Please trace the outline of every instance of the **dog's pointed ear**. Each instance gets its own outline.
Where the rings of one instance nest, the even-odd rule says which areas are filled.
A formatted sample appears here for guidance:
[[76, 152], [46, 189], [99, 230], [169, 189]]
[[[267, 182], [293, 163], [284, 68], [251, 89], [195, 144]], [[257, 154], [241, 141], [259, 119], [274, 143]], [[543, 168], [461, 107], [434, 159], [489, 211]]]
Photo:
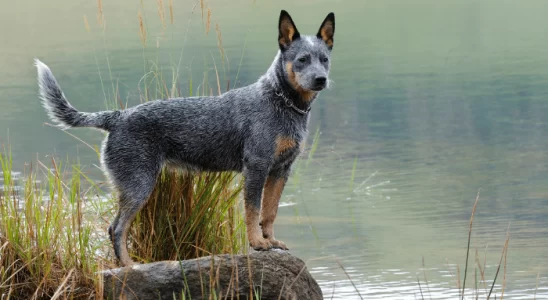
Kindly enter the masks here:
[[335, 16], [333, 12], [332, 12], [327, 15], [327, 16], [321, 25], [317, 35], [318, 38], [323, 40], [326, 44], [330, 50], [331, 50], [333, 46], [335, 27]]
[[279, 21], [279, 35], [278, 39], [280, 48], [283, 51], [289, 47], [292, 42], [300, 38], [300, 34], [297, 29], [290, 15], [285, 10], [281, 10]]

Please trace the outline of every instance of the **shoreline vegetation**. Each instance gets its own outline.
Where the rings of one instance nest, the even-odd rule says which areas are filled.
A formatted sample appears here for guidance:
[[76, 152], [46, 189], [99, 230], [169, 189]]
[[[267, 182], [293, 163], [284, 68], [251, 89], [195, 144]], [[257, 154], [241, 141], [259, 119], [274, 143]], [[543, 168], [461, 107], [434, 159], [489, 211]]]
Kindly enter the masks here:
[[[39, 161], [25, 169], [21, 176], [16, 176], [9, 145], [4, 145], [0, 160], [3, 177], [3, 187], [0, 191], [0, 296], [4, 299], [103, 299], [103, 281], [100, 271], [116, 267], [106, 230], [115, 210], [115, 195], [108, 194], [105, 182], [96, 182], [89, 178], [80, 165], [68, 161], [64, 163], [53, 158], [48, 162]], [[218, 254], [246, 254], [248, 249], [240, 199], [241, 177], [233, 173], [212, 173], [192, 174], [164, 170], [148, 203], [132, 224], [129, 241], [130, 252], [136, 261], [142, 263], [163, 260], [183, 260]], [[157, 99], [184, 96], [179, 87], [181, 60], [171, 62], [171, 78], [165, 78], [163, 71], [146, 50], [150, 41], [142, 2], [135, 21], [143, 52], [143, 76], [138, 84], [141, 102]], [[463, 277], [458, 266], [454, 275], [456, 286], [461, 296], [479, 295], [483, 291], [487, 299], [494, 298], [494, 290], [501, 290], [499, 300], [503, 298], [506, 285], [506, 260], [510, 235], [506, 239], [497, 270], [492, 282], [485, 277], [485, 261], [481, 262], [479, 254], [475, 251], [473, 279], [467, 279], [473, 221], [479, 197], [478, 193], [471, 215], [465, 267]], [[232, 86], [228, 75], [229, 65], [224, 51], [221, 31], [219, 23], [213, 24], [212, 10], [204, 0], [196, 0], [193, 5], [188, 25], [196, 15], [201, 16], [204, 35], [215, 29], [220, 66], [211, 54], [216, 85], [209, 85], [208, 71], [195, 89], [191, 78], [185, 96], [219, 94]], [[112, 71], [107, 51], [108, 78], [99, 73], [107, 108], [124, 108]], [[164, 30], [175, 23], [172, 0], [158, 0], [158, 16]], [[425, 299], [429, 294], [428, 281], [423, 259], [423, 279], [417, 276], [418, 298]], [[305, 162], [298, 162], [297, 168], [306, 167], [317, 147], [319, 135], [317, 130]], [[101, 0], [97, 0], [97, 20], [100, 30], [105, 30], [105, 17]], [[340, 261], [334, 258], [354, 288], [357, 296], [363, 299], [358, 288]], [[243, 58], [243, 49], [236, 76], [232, 83], [235, 88]], [[88, 32], [92, 31], [88, 18], [84, 15], [84, 27]], [[74, 137], [97, 153], [97, 147]], [[353, 182], [356, 165], [351, 170]], [[502, 278], [502, 286], [495, 285]], [[472, 280], [474, 288], [467, 288]], [[255, 294], [253, 299], [259, 299], [261, 295]]]
[[[3, 299], [103, 298], [101, 270], [116, 267], [107, 232], [108, 224], [112, 221], [116, 200], [105, 182], [94, 182], [79, 165], [68, 159], [64, 164], [53, 158], [48, 162], [37, 161], [37, 167], [31, 166], [24, 171], [20, 178], [14, 177], [12, 156], [8, 145], [4, 145], [4, 152], [0, 156], [4, 185], [0, 195], [0, 291]], [[153, 193], [131, 226], [128, 242], [131, 254], [136, 261], [142, 263], [163, 260], [183, 260], [212, 255], [247, 253], [246, 236], [239, 196], [241, 189], [240, 175], [228, 172], [218, 173], [207, 172], [194, 174], [166, 169], [161, 174]], [[181, 61], [171, 63], [172, 77], [167, 80], [157, 61], [157, 56], [147, 52], [149, 43], [143, 2], [135, 22], [142, 43], [144, 74], [139, 83], [140, 102], [158, 99], [184, 96], [179, 88]], [[108, 52], [105, 51], [108, 75], [99, 74], [105, 99], [105, 107], [109, 109], [124, 108], [111, 68]], [[194, 91], [191, 77], [187, 96], [212, 95], [223, 90], [215, 59], [212, 54], [217, 87], [210, 86], [206, 71], [202, 81]], [[158, 0], [158, 14], [164, 31], [174, 23], [173, 1]], [[196, 14], [201, 14], [206, 35], [211, 30], [212, 11], [203, 0], [194, 3], [188, 25]], [[225, 78], [228, 63], [224, 53], [220, 26], [216, 23], [215, 28], [222, 69]], [[106, 31], [106, 21], [102, 1], [97, 0], [97, 22], [100, 30]], [[76, 139], [99, 154], [97, 145], [91, 145], [67, 132]], [[92, 29], [88, 18], [84, 15], [84, 27], [89, 33]], [[227, 80], [227, 90], [231, 83]]]

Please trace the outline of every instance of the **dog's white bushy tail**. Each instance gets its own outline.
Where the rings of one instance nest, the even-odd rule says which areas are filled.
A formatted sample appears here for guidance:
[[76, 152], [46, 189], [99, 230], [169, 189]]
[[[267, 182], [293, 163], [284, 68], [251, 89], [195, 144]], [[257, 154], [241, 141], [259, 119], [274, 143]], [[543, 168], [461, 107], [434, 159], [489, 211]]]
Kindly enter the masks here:
[[39, 60], [35, 58], [35, 65], [37, 69], [38, 75], [39, 94], [42, 101], [43, 106], [48, 114], [49, 118], [61, 128], [66, 129], [73, 127], [94, 127], [108, 131], [114, 120], [114, 112], [108, 111], [93, 113], [80, 112], [67, 101], [64, 94], [48, 66], [43, 63]]

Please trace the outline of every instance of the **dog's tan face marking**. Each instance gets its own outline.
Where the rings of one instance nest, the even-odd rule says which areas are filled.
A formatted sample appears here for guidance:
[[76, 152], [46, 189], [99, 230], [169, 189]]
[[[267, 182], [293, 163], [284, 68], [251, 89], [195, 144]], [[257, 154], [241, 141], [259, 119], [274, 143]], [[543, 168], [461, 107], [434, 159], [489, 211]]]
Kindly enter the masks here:
[[282, 153], [290, 149], [295, 148], [297, 144], [295, 140], [291, 138], [282, 136], [278, 136], [276, 139], [276, 143], [275, 156], [279, 156]]
[[312, 100], [316, 94], [316, 92], [314, 91], [309, 90], [305, 89], [298, 83], [298, 79], [299, 73], [294, 72], [293, 70], [293, 66], [292, 62], [287, 62], [286, 65], [286, 70], [288, 77], [289, 80], [294, 89], [300, 94], [303, 100], [307, 101], [307, 102]]

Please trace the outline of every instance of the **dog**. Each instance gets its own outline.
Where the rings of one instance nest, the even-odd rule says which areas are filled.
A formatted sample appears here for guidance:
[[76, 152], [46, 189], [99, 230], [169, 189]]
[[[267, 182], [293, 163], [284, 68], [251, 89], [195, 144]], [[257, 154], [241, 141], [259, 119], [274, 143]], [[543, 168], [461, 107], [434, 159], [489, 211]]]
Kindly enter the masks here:
[[123, 267], [134, 264], [127, 251], [127, 238], [128, 230], [137, 213], [144, 205], [152, 192], [161, 169], [167, 165], [195, 171], [230, 171], [241, 172], [244, 177], [244, 201], [246, 230], [250, 246], [256, 250], [267, 250], [273, 248], [288, 249], [284, 243], [275, 239], [273, 226], [277, 213], [279, 201], [293, 163], [300, 152], [306, 138], [310, 107], [320, 92], [328, 86], [335, 27], [334, 13], [329, 13], [322, 23], [316, 35], [301, 36], [290, 15], [282, 9], [278, 24], [278, 38], [279, 50], [267, 72], [251, 85], [228, 91], [220, 96], [179, 98], [151, 101], [124, 110], [106, 111], [90, 113], [78, 111], [69, 103], [49, 68], [39, 60], [35, 59], [38, 76], [39, 93], [44, 107], [50, 118], [63, 130], [75, 127], [92, 127], [108, 132], [101, 149], [101, 162], [102, 168], [118, 194], [118, 211], [108, 230], [116, 258]]

